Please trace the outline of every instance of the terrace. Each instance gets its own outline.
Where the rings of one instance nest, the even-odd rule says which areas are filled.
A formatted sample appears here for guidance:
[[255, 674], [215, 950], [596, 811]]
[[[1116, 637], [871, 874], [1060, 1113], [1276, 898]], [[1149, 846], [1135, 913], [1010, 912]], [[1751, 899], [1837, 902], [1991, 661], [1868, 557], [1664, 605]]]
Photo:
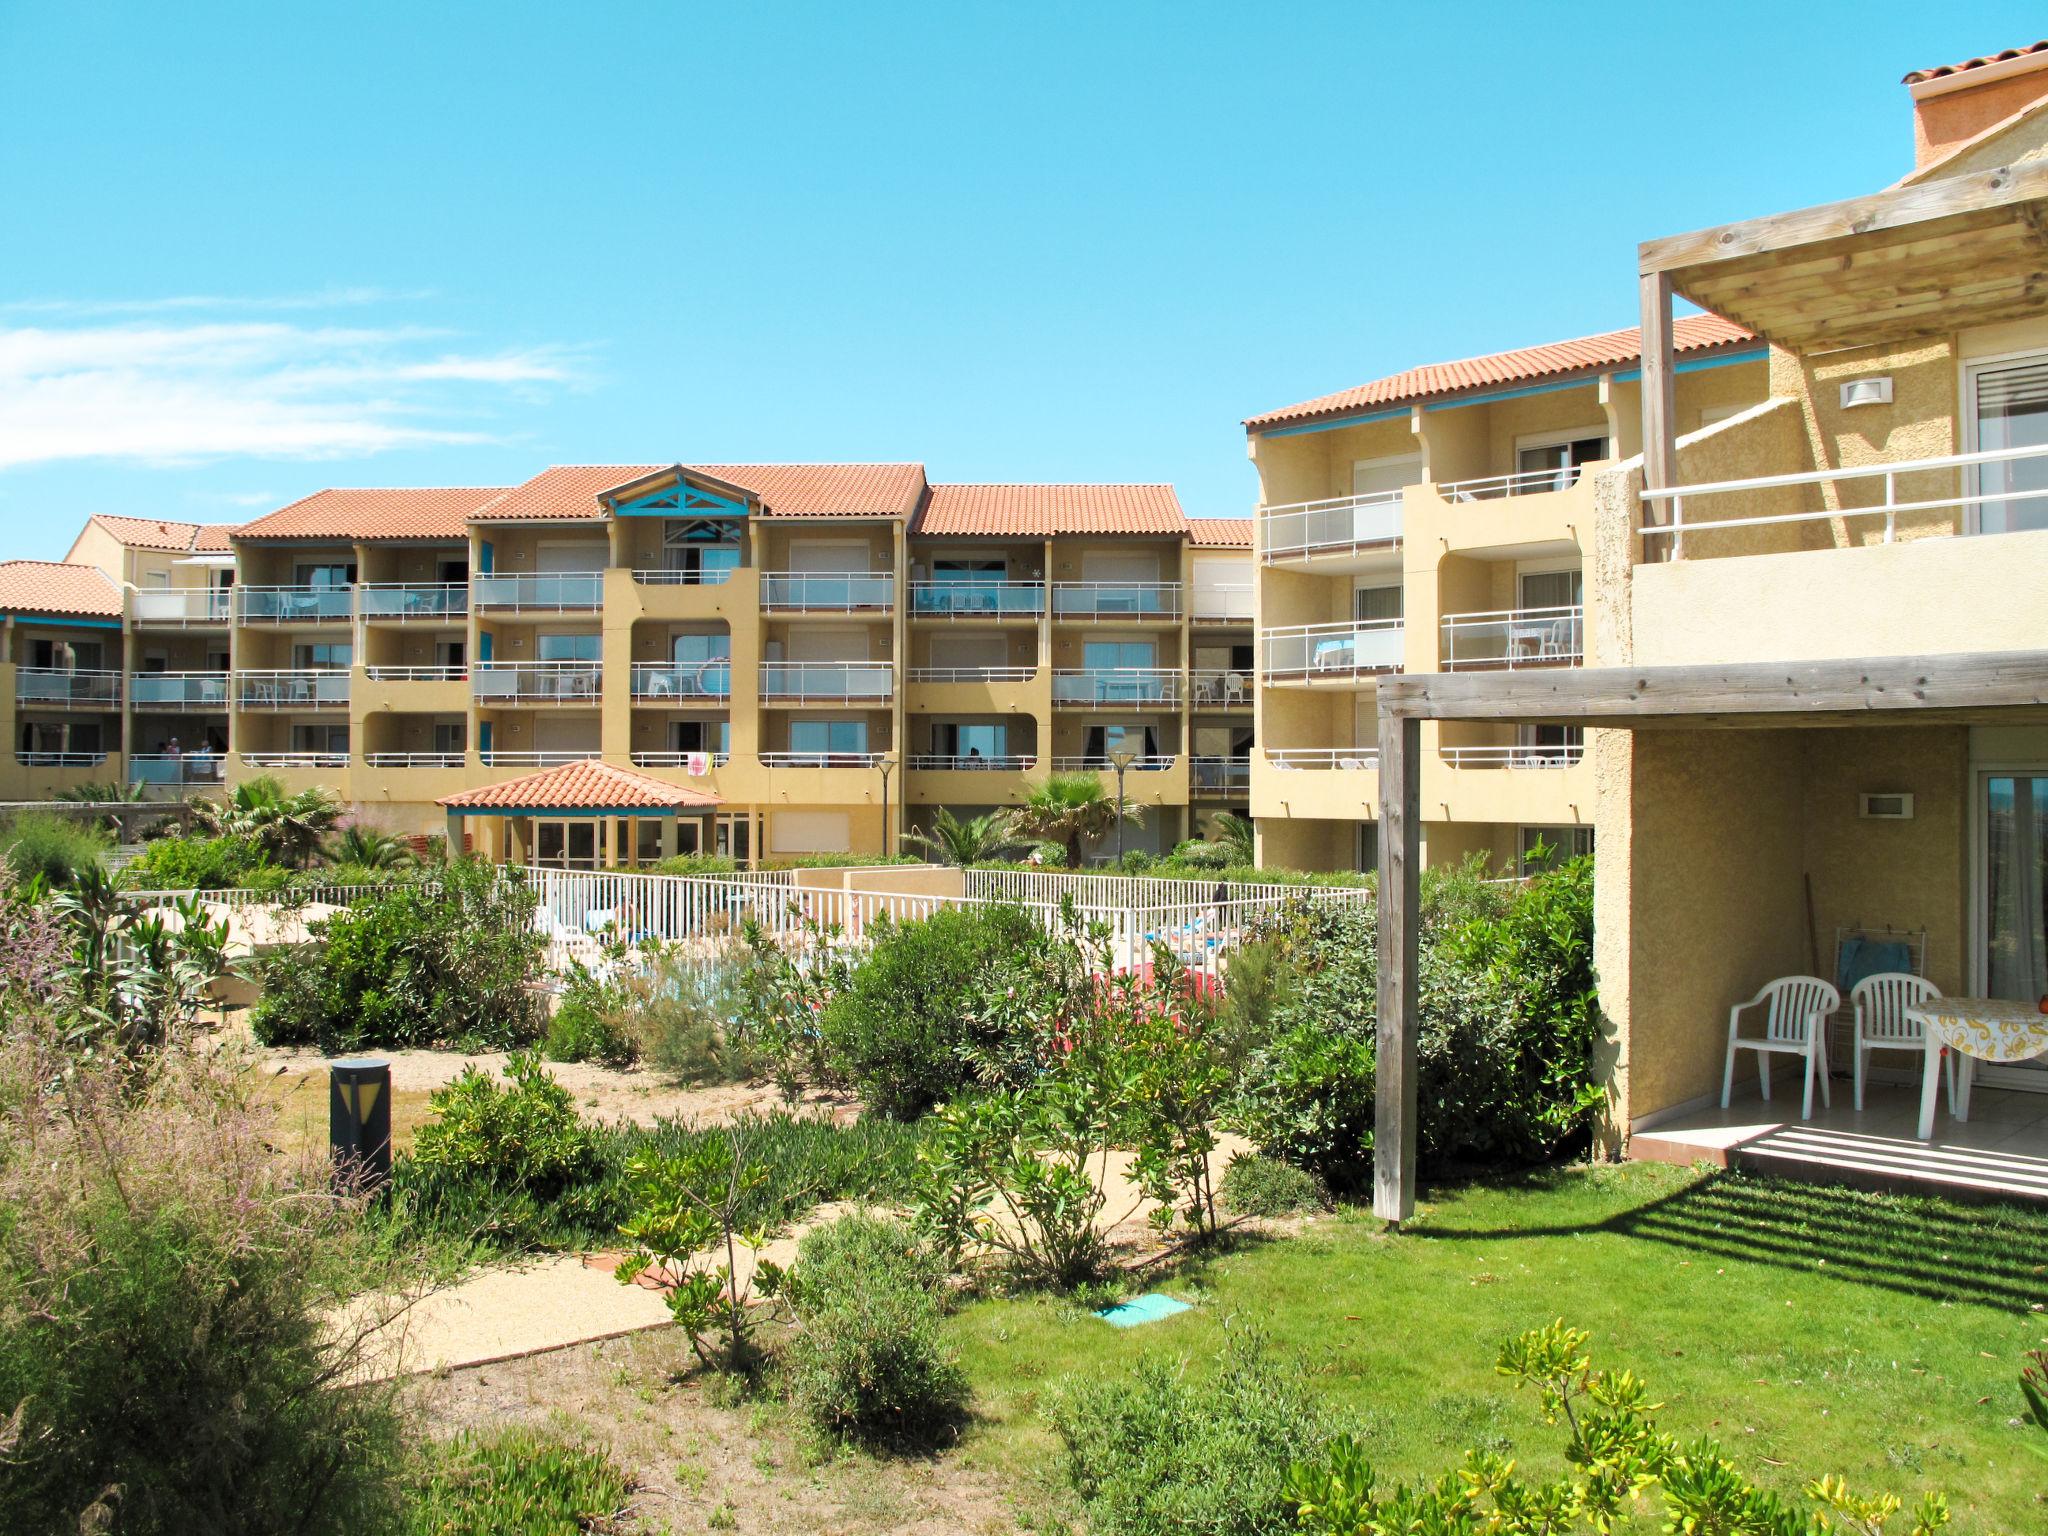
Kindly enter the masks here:
[[119, 672], [20, 667], [16, 671], [16, 701], [19, 706], [39, 708], [84, 708], [102, 711], [118, 707], [122, 690], [122, 676]]
[[1261, 631], [1261, 675], [1266, 681], [1351, 682], [1401, 670], [1406, 626], [1400, 618], [1267, 628]]
[[325, 585], [238, 586], [233, 589], [236, 613], [241, 624], [289, 626], [343, 623], [353, 619], [353, 586], [343, 584]]
[[888, 573], [845, 572], [774, 571], [760, 575], [760, 604], [762, 612], [784, 614], [885, 614], [894, 609], [895, 577]]
[[237, 670], [234, 674], [237, 707], [245, 710], [322, 709], [345, 709], [349, 703], [351, 676], [347, 668], [311, 669]]

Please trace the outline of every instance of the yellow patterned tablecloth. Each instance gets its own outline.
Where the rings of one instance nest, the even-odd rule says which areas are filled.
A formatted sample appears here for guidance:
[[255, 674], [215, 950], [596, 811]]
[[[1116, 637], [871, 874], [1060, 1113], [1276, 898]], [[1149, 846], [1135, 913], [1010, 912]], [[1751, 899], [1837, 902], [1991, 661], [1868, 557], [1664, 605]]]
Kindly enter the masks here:
[[1998, 1063], [2022, 1062], [2048, 1051], [2048, 1016], [2041, 1013], [2035, 1004], [2006, 999], [1952, 998], [1944, 997], [1908, 1009], [1908, 1016], [1919, 1019], [1936, 1039], [1959, 1052], [1979, 1060]]

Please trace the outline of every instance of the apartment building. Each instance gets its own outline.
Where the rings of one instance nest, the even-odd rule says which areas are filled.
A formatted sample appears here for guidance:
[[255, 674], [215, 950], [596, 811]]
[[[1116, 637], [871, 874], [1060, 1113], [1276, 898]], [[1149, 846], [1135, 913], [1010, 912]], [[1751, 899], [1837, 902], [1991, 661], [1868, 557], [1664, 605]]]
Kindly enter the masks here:
[[[960, 814], [1020, 803], [1050, 770], [1099, 772], [1144, 811], [1125, 846], [1165, 849], [1218, 809], [1248, 810], [1253, 667], [1249, 520], [1188, 518], [1168, 485], [932, 485], [920, 464], [554, 466], [516, 487], [325, 490], [233, 529], [95, 517], [64, 565], [2, 567], [17, 746], [14, 799], [89, 780], [134, 780], [182, 791], [262, 773], [332, 788], [369, 823], [404, 833], [457, 829], [493, 854], [571, 866], [639, 862], [697, 848], [750, 860], [807, 853], [878, 851], [946, 805]], [[597, 760], [619, 769], [593, 791], [588, 776], [533, 782], [534, 805], [484, 790]]]
[[[1264, 862], [1303, 868], [1374, 868], [1377, 857], [1377, 688], [1394, 675], [1579, 667], [1599, 600], [1586, 580], [1594, 530], [1592, 490], [1598, 472], [1642, 452], [1640, 336], [1632, 329], [1421, 367], [1253, 417], [1245, 424], [1261, 487], [1256, 550], [1259, 682], [1250, 796]], [[1493, 868], [1514, 869], [1541, 846], [1566, 854], [1592, 846], [1596, 791], [1578, 728], [1459, 723], [1425, 731], [1422, 786], [1424, 858], [1433, 863], [1484, 854]], [[1677, 418], [1687, 431], [1727, 419], [1764, 400], [1768, 385], [1767, 346], [1748, 331], [1713, 314], [1678, 321], [1674, 338]]]

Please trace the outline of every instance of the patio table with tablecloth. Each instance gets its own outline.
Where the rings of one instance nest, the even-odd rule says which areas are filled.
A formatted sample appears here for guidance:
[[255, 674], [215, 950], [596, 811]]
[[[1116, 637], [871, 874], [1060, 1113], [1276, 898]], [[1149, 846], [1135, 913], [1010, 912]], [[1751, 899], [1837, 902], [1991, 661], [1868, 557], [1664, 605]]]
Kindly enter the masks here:
[[1943, 997], [1907, 1008], [1907, 1016], [1923, 1025], [1926, 1045], [1918, 1135], [1924, 1141], [1932, 1138], [1942, 1049], [1955, 1050], [1960, 1058], [1953, 1109], [1956, 1120], [1966, 1123], [1975, 1062], [2014, 1063], [2048, 1053], [2048, 1020], [2035, 1003], [2004, 999]]

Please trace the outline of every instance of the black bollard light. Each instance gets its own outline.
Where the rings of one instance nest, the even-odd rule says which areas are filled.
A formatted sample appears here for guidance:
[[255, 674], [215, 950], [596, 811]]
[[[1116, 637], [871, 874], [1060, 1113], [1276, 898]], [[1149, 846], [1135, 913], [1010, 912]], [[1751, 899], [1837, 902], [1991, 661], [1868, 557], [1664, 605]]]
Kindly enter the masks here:
[[388, 1062], [371, 1059], [334, 1060], [330, 1065], [330, 1141], [336, 1190], [347, 1193], [373, 1193], [389, 1182], [391, 1167], [391, 1113], [390, 1068]]

